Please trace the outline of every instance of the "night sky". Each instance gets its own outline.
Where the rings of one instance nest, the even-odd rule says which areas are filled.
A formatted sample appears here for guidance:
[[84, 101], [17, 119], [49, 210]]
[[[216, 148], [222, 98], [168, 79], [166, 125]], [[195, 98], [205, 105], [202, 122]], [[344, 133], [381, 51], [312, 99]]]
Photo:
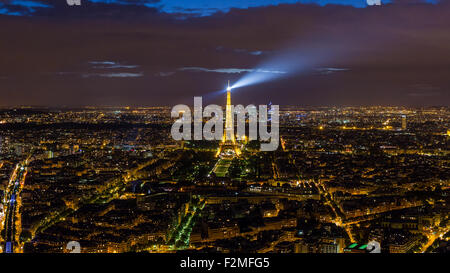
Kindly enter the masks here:
[[266, 104], [270, 101], [280, 105], [388, 105], [411, 106], [450, 106], [450, 0], [400, 0], [382, 1], [383, 6], [367, 6], [366, 0], [111, 0], [81, 0], [81, 7], [69, 7], [64, 0], [0, 0], [0, 106], [31, 105], [56, 106], [109, 105], [153, 106], [158, 105], [193, 104], [193, 96], [203, 96], [205, 103], [224, 104], [225, 96], [221, 92], [228, 79], [233, 83], [250, 74], [266, 80], [235, 89], [233, 99], [236, 104]]

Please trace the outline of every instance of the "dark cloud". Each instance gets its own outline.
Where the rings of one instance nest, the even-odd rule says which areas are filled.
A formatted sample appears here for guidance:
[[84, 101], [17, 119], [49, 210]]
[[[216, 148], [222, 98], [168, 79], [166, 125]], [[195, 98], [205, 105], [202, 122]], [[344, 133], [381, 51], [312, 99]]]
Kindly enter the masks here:
[[109, 73], [88, 73], [82, 74], [83, 79], [84, 78], [95, 77], [116, 78], [131, 78], [142, 77], [143, 75], [143, 73], [139, 73], [121, 72], [111, 72]]
[[252, 73], [254, 72], [259, 73], [279, 74], [283, 74], [287, 73], [286, 71], [274, 70], [261, 69], [241, 68], [214, 68], [194, 67], [184, 67], [177, 70], [181, 71], [202, 72], [209, 72], [218, 73], [231, 74]]
[[327, 75], [332, 74], [338, 72], [348, 71], [351, 69], [343, 68], [330, 68], [326, 67], [328, 68], [318, 68], [315, 70], [319, 72], [323, 75]]
[[442, 91], [440, 87], [434, 86], [431, 84], [423, 83], [419, 83], [421, 84], [414, 84], [408, 87], [408, 92], [409, 90], [408, 96], [415, 97], [431, 97], [440, 96]]
[[140, 67], [138, 66], [140, 65], [135, 65], [123, 64], [113, 61], [90, 61], [89, 64], [91, 64], [93, 69], [132, 69]]
[[10, 15], [15, 16], [29, 16], [42, 9], [49, 9], [54, 7], [47, 3], [47, 1], [30, 0], [0, 0], [0, 14]]
[[157, 77], [168, 77], [173, 75], [177, 72], [160, 72], [153, 74]]
[[[115, 1], [107, 1], [81, 0], [81, 6], [71, 6], [64, 0], [0, 0], [0, 8], [3, 8], [3, 13], [0, 9], [0, 14], [11, 15], [17, 15], [52, 18], [113, 18], [117, 19], [132, 18], [138, 19], [144, 17], [154, 16], [160, 13], [157, 7], [158, 0], [141, 1], [137, 0]], [[154, 4], [155, 6], [148, 6], [145, 4]]]

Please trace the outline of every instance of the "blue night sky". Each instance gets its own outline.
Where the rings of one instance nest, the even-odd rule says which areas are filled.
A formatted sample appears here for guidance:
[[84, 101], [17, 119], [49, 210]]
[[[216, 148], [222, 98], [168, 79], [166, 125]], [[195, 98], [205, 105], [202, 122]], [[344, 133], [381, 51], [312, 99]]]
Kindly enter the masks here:
[[[363, 8], [367, 7], [367, 0], [187, 0], [97, 0], [81, 0], [82, 4], [87, 2], [110, 5], [133, 5], [157, 9], [161, 12], [171, 14], [181, 14], [199, 16], [209, 16], [217, 12], [228, 12], [231, 8], [245, 9], [255, 7], [262, 7], [273, 6], [281, 4], [293, 4], [297, 3], [304, 4], [315, 4], [320, 6], [331, 5], [337, 5], [350, 6], [358, 8]], [[20, 16], [21, 15], [33, 15], [38, 9], [45, 9], [54, 8], [54, 2], [59, 4], [66, 1], [60, 0], [56, 1], [52, 0], [0, 0], [0, 14]], [[410, 0], [414, 2], [431, 3], [436, 4], [440, 0]], [[398, 1], [403, 2], [408, 0], [381, 0], [383, 4], [386, 4]]]
[[[306, 4], [316, 4], [321, 6], [329, 4], [346, 5], [362, 8], [367, 6], [367, 0], [225, 0], [192, 0], [188, 1], [184, 0], [162, 0], [157, 3], [151, 3], [152, 1], [140, 1], [143, 2], [151, 2], [143, 4], [149, 7], [158, 7], [162, 11], [168, 13], [191, 13], [200, 14], [203, 16], [207, 16], [219, 11], [223, 12], [227, 12], [232, 8], [237, 8], [244, 9], [254, 7], [258, 7], [285, 4], [303, 3]], [[102, 2], [106, 3], [117, 2], [124, 2], [119, 0], [93, 0], [93, 2]], [[382, 2], [388, 3], [391, 0], [386, 0]]]

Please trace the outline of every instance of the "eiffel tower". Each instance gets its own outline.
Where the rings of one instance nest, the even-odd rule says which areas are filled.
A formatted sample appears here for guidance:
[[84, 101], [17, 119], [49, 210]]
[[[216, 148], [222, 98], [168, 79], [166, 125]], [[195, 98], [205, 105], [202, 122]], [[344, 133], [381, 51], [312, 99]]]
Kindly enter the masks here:
[[235, 139], [234, 131], [233, 112], [231, 102], [231, 88], [228, 80], [227, 95], [226, 113], [225, 120], [225, 126], [224, 135], [220, 144], [219, 149], [216, 155], [221, 157], [228, 158], [233, 158], [240, 155], [241, 152], [236, 142], [236, 137]]

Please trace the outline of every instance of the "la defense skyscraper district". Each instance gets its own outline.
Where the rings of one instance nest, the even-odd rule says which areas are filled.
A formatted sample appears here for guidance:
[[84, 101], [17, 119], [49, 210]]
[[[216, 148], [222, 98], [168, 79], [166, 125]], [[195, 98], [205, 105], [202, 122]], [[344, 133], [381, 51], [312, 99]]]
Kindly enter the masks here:
[[[311, 1], [307, 3], [286, 0], [248, 1], [203, 1], [104, 1], [82, 0], [80, 6], [54, 0], [0, 1], [0, 29], [3, 41], [16, 41], [0, 44], [0, 250], [6, 256], [10, 253], [146, 253], [145, 257], [200, 257], [205, 261], [216, 254], [226, 257], [269, 258], [270, 265], [277, 266], [273, 253], [303, 263], [305, 254], [341, 253], [339, 260], [347, 253], [420, 254], [449, 253], [450, 209], [450, 101], [448, 71], [450, 56], [448, 34], [450, 5], [448, 1], [382, 1], [380, 6], [364, 1]], [[189, 138], [200, 126], [186, 118], [192, 114], [207, 129], [218, 116], [223, 132], [210, 127], [214, 140]], [[197, 97], [221, 111], [217, 116], [204, 106], [196, 117]], [[241, 105], [257, 106], [257, 127], [249, 109]], [[172, 130], [177, 124], [184, 135], [182, 139], [173, 137]], [[272, 150], [263, 149], [273, 141], [278, 145]], [[257, 139], [249, 131], [256, 126]], [[181, 268], [181, 258], [172, 263]]]

